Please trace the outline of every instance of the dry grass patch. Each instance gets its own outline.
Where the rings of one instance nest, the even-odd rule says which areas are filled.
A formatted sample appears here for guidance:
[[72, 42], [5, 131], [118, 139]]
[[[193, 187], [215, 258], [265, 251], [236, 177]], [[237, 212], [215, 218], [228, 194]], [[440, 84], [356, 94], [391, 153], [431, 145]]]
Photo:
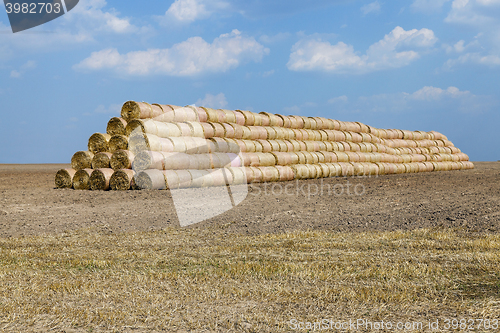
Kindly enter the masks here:
[[500, 314], [500, 235], [468, 235], [449, 230], [422, 230], [407, 232], [357, 233], [303, 232], [257, 236], [226, 234], [223, 228], [171, 229], [153, 232], [104, 235], [89, 231], [70, 232], [62, 235], [0, 240], [0, 329], [31, 331], [67, 329], [101, 331], [120, 331], [132, 329], [177, 331], [188, 330], [269, 332], [288, 331], [288, 321], [293, 318], [303, 321], [316, 321], [324, 318], [342, 320], [363, 318], [373, 320], [433, 320], [439, 318], [498, 318]]

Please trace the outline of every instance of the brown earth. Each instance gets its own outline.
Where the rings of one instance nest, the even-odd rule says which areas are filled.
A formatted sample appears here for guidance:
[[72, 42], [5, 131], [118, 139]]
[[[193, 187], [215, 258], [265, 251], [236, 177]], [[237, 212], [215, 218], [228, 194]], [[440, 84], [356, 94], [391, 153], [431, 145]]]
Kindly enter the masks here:
[[[278, 233], [296, 230], [366, 231], [375, 230], [384, 231], [439, 227], [450, 227], [469, 232], [498, 232], [500, 227], [500, 162], [476, 162], [474, 170], [380, 176], [361, 178], [331, 178], [283, 183], [250, 185], [248, 197], [234, 209], [188, 228], [205, 228], [209, 226], [224, 225], [224, 232], [248, 234]], [[104, 233], [156, 230], [179, 225], [171, 194], [167, 191], [78, 191], [70, 189], [59, 190], [54, 188], [54, 177], [57, 170], [69, 165], [0, 165], [0, 237], [16, 237], [20, 236], [59, 233], [70, 230], [89, 229]], [[289, 195], [282, 193], [285, 184]], [[203, 197], [192, 199], [199, 202]]]

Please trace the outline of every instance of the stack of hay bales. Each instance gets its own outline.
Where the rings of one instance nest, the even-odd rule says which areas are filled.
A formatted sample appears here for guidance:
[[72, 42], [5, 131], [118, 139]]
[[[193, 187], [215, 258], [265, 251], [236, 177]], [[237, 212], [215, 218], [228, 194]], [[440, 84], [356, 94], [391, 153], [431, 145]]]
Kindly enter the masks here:
[[163, 189], [215, 186], [326, 177], [393, 174], [470, 169], [474, 167], [467, 156], [457, 148], [442, 133], [388, 129], [379, 129], [357, 122], [345, 122], [318, 117], [288, 116], [263, 112], [235, 111], [192, 106], [182, 107], [129, 101], [122, 106], [121, 117], [112, 118], [108, 123], [106, 133], [95, 133], [89, 139], [88, 150], [75, 153], [71, 160], [72, 168], [58, 171], [55, 182], [58, 188], [90, 189], [94, 190]]

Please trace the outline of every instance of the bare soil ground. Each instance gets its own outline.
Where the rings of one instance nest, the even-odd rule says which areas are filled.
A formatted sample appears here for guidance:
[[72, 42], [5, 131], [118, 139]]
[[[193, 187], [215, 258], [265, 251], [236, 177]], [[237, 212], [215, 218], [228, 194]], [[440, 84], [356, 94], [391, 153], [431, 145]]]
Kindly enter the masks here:
[[[421, 323], [425, 326], [413, 326], [408, 332], [490, 331], [498, 329], [500, 313], [500, 162], [477, 162], [475, 170], [385, 176], [366, 178], [334, 178], [283, 183], [251, 185], [246, 199], [235, 208], [209, 220], [184, 228], [180, 227], [170, 191], [97, 192], [54, 189], [55, 171], [67, 165], [0, 165], [0, 332], [310, 332], [306, 325], [326, 318], [331, 325], [359, 319], [371, 322]], [[193, 195], [193, 205], [208, 198]], [[361, 326], [355, 330], [371, 333], [374, 329]], [[437, 321], [440, 327], [430, 330], [428, 325]], [[468, 327], [458, 326], [463, 320]]]
[[[453, 227], [469, 232], [498, 232], [500, 227], [500, 162], [477, 162], [475, 170], [379, 176], [368, 178], [329, 178], [276, 184], [276, 186], [260, 184], [252, 185], [246, 199], [234, 209], [189, 228], [204, 228], [216, 225], [227, 225], [226, 232], [254, 235], [302, 230], [353, 231], [387, 231], [439, 227]], [[46, 234], [57, 234], [65, 231], [91, 228], [99, 232], [114, 233], [155, 230], [179, 226], [170, 191], [137, 191], [115, 192], [76, 191], [71, 189], [59, 190], [54, 188], [54, 177], [57, 170], [68, 165], [0, 165], [0, 237], [11, 237]], [[285, 194], [284, 185], [289, 185]], [[193, 198], [194, 202], [204, 198]]]

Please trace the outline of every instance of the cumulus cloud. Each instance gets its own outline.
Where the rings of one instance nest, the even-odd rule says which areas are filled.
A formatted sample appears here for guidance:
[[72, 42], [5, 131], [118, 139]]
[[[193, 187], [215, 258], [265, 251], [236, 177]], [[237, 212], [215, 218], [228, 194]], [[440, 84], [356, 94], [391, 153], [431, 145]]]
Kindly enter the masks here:
[[[78, 5], [72, 10], [63, 16], [41, 27], [34, 28], [29, 31], [12, 34], [0, 34], [0, 61], [5, 61], [14, 58], [20, 51], [33, 53], [38, 52], [54, 52], [78, 44], [94, 42], [106, 35], [119, 35], [126, 36], [129, 34], [143, 34], [151, 29], [148, 27], [139, 27], [132, 24], [130, 18], [122, 17], [119, 12], [112, 8], [108, 8], [105, 0], [80, 0]], [[9, 30], [11, 29], [0, 21], [0, 30]], [[43, 29], [50, 30], [50, 33], [42, 33]]]
[[317, 38], [313, 39], [307, 38], [298, 42], [293, 46], [289, 61], [287, 65], [290, 70], [297, 71], [327, 71], [333, 73], [356, 73], [358, 74], [381, 70], [406, 66], [418, 58], [435, 44], [437, 40], [432, 30], [426, 29], [415, 29], [407, 31], [398, 26], [394, 29], [381, 40], [370, 46], [365, 55], [360, 55], [354, 51], [354, 47], [343, 42], [339, 42], [334, 45]]
[[449, 110], [457, 111], [463, 113], [481, 113], [491, 111], [498, 105], [498, 101], [492, 96], [476, 95], [469, 91], [465, 91], [453, 86], [443, 89], [438, 87], [426, 86], [412, 93], [408, 93], [404, 92], [391, 94], [381, 94], [369, 96], [362, 96], [351, 102], [346, 98], [333, 97], [334, 106], [345, 111], [350, 112], [362, 110], [370, 112], [394, 113], [423, 112], [431, 112]]
[[81, 30], [84, 30], [90, 33], [93, 32], [108, 32], [121, 34], [126, 33], [132, 33], [139, 32], [145, 28], [140, 28], [130, 23], [130, 18], [122, 17], [114, 8], [106, 9], [107, 3], [105, 0], [80, 0], [77, 6], [63, 17], [67, 25], [70, 24]]
[[[490, 66], [496, 66], [500, 65], [500, 0], [453, 0], [452, 7], [445, 20], [446, 23], [465, 25], [479, 32], [472, 42], [467, 45], [463, 44], [463, 50], [460, 44], [455, 44], [454, 49], [459, 53], [463, 53], [467, 48], [476, 47], [476, 50], [471, 50], [455, 59], [449, 59], [444, 65], [444, 69], [450, 69], [456, 66], [469, 63]], [[448, 47], [446, 47], [447, 51], [454, 50]]]
[[498, 23], [498, 18], [491, 14], [494, 7], [500, 6], [500, 0], [453, 0], [451, 10], [445, 20], [445, 22], [452, 23], [457, 23], [480, 26], [491, 24]]
[[221, 12], [230, 8], [229, 3], [221, 0], [207, 1], [209, 0], [175, 0], [166, 12], [162, 20], [163, 23], [167, 24], [171, 24], [172, 22], [189, 23], [199, 20], [208, 18], [217, 12]]
[[462, 55], [456, 59], [451, 59], [447, 60], [443, 67], [446, 69], [451, 69], [457, 65], [471, 63], [481, 65], [485, 65], [491, 67], [500, 66], [500, 56], [492, 54], [488, 55], [483, 55], [479, 53], [467, 53]]
[[252, 37], [243, 36], [238, 30], [234, 30], [230, 33], [221, 35], [214, 39], [213, 43], [208, 43], [200, 37], [193, 37], [183, 42], [174, 45], [168, 49], [151, 49], [144, 51], [137, 51], [121, 54], [115, 49], [111, 48], [95, 52], [74, 67], [79, 70], [100, 70], [111, 69], [123, 74], [134, 75], [148, 75], [159, 74], [175, 76], [191, 76], [206, 72], [224, 72], [250, 61], [260, 62], [264, 55], [268, 54], [269, 50], [260, 44]]
[[216, 95], [214, 95], [207, 93], [203, 99], [199, 99], [196, 101], [196, 105], [213, 108], [217, 109], [224, 108], [226, 107], [228, 103], [224, 94], [220, 93]]
[[370, 3], [361, 7], [361, 10], [364, 16], [371, 13], [379, 13], [381, 9], [381, 6], [379, 2], [377, 1]]

